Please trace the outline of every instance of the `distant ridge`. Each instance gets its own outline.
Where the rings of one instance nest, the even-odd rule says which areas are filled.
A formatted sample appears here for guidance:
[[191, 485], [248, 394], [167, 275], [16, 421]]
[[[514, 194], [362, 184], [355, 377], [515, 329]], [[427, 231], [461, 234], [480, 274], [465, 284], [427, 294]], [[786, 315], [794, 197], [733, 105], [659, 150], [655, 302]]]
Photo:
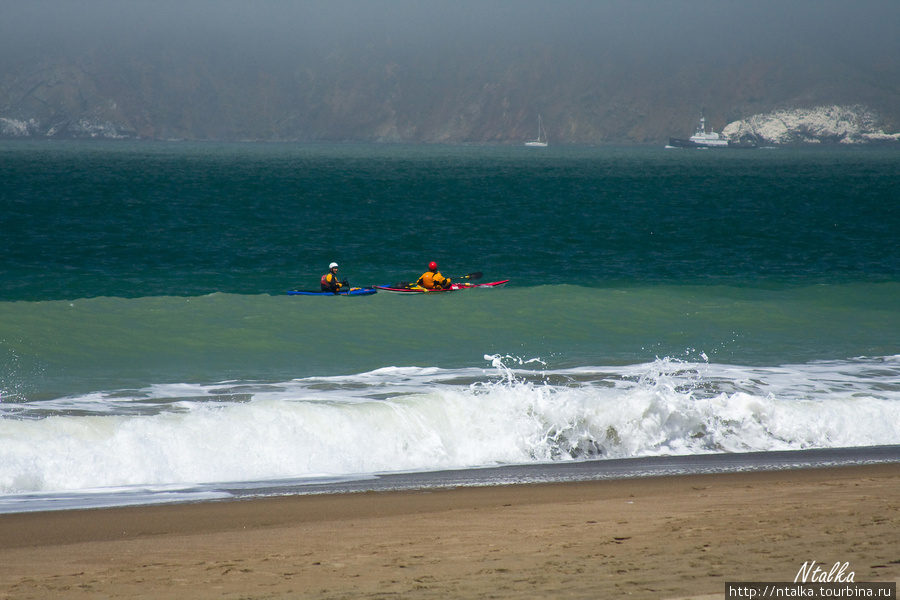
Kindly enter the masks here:
[[[0, 138], [262, 141], [361, 141], [366, 142], [523, 144], [534, 137], [534, 115], [541, 114], [554, 144], [663, 144], [670, 138], [690, 135], [702, 110], [711, 129], [754, 138], [763, 143], [833, 143], [891, 142], [878, 132], [900, 132], [900, 54], [892, 37], [824, 36], [817, 27], [822, 16], [799, 5], [777, 6], [789, 19], [772, 22], [758, 2], [721, 5], [707, 24], [716, 39], [715, 51], [691, 38], [684, 41], [658, 13], [668, 10], [680, 18], [681, 11], [660, 4], [651, 16], [627, 3], [567, 4], [546, 14], [541, 3], [526, 3], [541, 19], [510, 21], [525, 9], [506, 12], [506, 4], [487, 2], [481, 10], [495, 19], [477, 27], [447, 4], [441, 16], [469, 30], [433, 21], [428, 24], [437, 36], [425, 44], [426, 33], [372, 4], [358, 30], [313, 30], [314, 25], [339, 27], [322, 15], [317, 22], [303, 6], [277, 6], [288, 17], [275, 36], [273, 20], [228, 25], [204, 17], [112, 32], [108, 26], [92, 37], [78, 30], [66, 31], [67, 46], [28, 42], [49, 25], [35, 21], [31, 37], [14, 45], [12, 24], [0, 38]], [[864, 116], [853, 132], [813, 127], [823, 113], [821, 106]], [[754, 15], [767, 35], [728, 20], [737, 11]], [[409, 2], [404, 9], [433, 18], [434, 6]], [[791, 132], [776, 132], [776, 111], [786, 111]], [[709, 6], [683, 3], [702, 17]], [[239, 3], [249, 20], [261, 11]], [[861, 15], [859, 28], [881, 21]], [[523, 35], [527, 26], [540, 35]], [[97, 29], [107, 24], [96, 15]], [[96, 2], [105, 11], [112, 5]]]

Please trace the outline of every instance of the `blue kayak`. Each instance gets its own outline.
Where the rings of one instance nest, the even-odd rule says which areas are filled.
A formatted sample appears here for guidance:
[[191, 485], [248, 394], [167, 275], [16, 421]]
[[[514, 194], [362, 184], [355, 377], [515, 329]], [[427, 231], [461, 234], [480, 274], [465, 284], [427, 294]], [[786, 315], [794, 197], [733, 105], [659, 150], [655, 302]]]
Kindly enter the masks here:
[[352, 288], [347, 291], [339, 292], [336, 294], [330, 292], [301, 290], [292, 290], [287, 292], [288, 295], [324, 296], [333, 296], [337, 295], [344, 296], [357, 296], [368, 295], [377, 293], [377, 290], [373, 288]]

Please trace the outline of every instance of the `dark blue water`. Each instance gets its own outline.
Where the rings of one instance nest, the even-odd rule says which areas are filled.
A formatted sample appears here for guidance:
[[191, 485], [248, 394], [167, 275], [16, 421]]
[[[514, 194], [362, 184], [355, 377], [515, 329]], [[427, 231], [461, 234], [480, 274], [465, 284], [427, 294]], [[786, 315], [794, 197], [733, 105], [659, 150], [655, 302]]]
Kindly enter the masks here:
[[897, 281], [900, 265], [895, 253], [900, 227], [900, 153], [885, 150], [829, 149], [740, 152], [687, 152], [655, 149], [296, 145], [107, 144], [26, 142], [0, 145], [0, 228], [4, 237], [0, 298], [35, 300], [104, 296], [199, 295], [218, 291], [245, 294], [272, 293], [315, 283], [330, 261], [338, 261], [353, 284], [369, 285], [418, 276], [430, 260], [437, 260], [447, 276], [481, 270], [491, 279], [510, 278], [519, 286], [568, 283], [596, 287], [660, 284], [717, 284], [751, 286]]

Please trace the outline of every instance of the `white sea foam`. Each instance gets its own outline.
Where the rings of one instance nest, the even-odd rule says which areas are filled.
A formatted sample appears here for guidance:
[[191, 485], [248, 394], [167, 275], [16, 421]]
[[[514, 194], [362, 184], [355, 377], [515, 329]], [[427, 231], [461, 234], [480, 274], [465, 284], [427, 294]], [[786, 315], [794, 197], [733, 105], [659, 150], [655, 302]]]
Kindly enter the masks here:
[[562, 460], [900, 444], [900, 357], [891, 357], [764, 368], [684, 362], [667, 358], [636, 366], [543, 370], [541, 362], [488, 355], [489, 369], [387, 368], [351, 376], [310, 378], [277, 383], [223, 382], [212, 385], [173, 384], [26, 404], [0, 403], [0, 495], [129, 486], [171, 486], [455, 468]]

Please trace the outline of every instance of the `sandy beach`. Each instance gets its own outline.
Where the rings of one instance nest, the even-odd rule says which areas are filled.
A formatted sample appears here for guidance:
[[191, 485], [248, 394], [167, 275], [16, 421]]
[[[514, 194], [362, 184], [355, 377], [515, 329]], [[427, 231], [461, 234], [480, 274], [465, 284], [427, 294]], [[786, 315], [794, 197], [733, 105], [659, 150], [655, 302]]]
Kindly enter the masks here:
[[641, 478], [611, 481], [305, 496], [141, 507], [0, 515], [0, 598], [143, 598], [166, 599], [375, 598], [647, 598], [724, 597], [726, 582], [793, 581], [804, 562], [815, 561], [826, 569], [845, 563], [855, 582], [899, 580], [900, 572], [900, 465], [882, 465], [750, 473]]

